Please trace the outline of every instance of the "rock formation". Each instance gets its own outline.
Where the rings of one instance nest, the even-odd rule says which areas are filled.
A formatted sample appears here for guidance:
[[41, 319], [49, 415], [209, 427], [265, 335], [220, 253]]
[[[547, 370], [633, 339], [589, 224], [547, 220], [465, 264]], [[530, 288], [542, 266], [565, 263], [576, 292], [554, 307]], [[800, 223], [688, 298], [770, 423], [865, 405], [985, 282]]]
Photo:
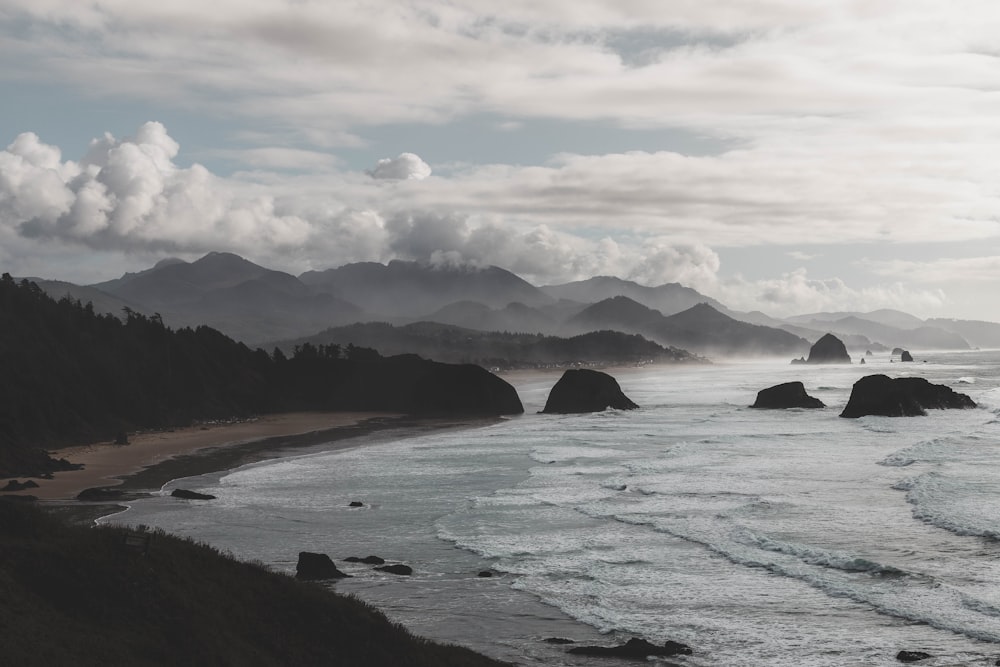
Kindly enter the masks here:
[[901, 362], [913, 362], [913, 358], [911, 354], [908, 350], [903, 350], [901, 354]]
[[896, 658], [897, 661], [907, 663], [921, 661], [933, 657], [931, 654], [921, 651], [902, 650], [897, 653]]
[[806, 363], [813, 364], [838, 364], [842, 363], [851, 364], [851, 358], [847, 352], [845, 344], [838, 338], [832, 334], [827, 333], [818, 340], [810, 349], [809, 355]]
[[658, 646], [642, 639], [630, 638], [625, 644], [614, 647], [590, 646], [582, 646], [568, 649], [567, 653], [582, 655], [629, 658], [644, 660], [649, 656], [659, 656], [692, 655], [692, 649], [686, 645], [677, 642], [667, 641], [662, 646]]
[[407, 576], [412, 575], [413, 571], [411, 567], [403, 564], [392, 564], [390, 565], [380, 566], [373, 568], [377, 570], [399, 575]]
[[542, 413], [568, 414], [573, 413], [600, 412], [610, 407], [616, 409], [635, 409], [639, 407], [623, 393], [617, 381], [611, 376], [605, 373], [588, 369], [575, 369], [566, 371], [550, 392]]
[[764, 389], [758, 392], [756, 400], [751, 408], [773, 409], [796, 408], [822, 408], [826, 405], [820, 400], [810, 396], [806, 392], [802, 382], [795, 381], [781, 384]]
[[363, 558], [354, 556], [345, 558], [344, 561], [349, 562], [361, 563], [373, 565], [383, 565], [386, 561], [381, 557], [373, 555], [368, 556]]
[[977, 406], [968, 395], [956, 392], [944, 385], [932, 384], [925, 379], [912, 377], [891, 379], [887, 376], [879, 374], [863, 377], [854, 384], [849, 401], [840, 416], [848, 418], [855, 418], [867, 415], [892, 416], [920, 416], [926, 414], [926, 409], [954, 409], [973, 408]]
[[344, 578], [351, 576], [340, 571], [333, 562], [328, 555], [324, 554], [308, 552], [300, 552], [298, 556], [298, 560], [296, 568], [296, 578], [307, 580], [337, 579]]

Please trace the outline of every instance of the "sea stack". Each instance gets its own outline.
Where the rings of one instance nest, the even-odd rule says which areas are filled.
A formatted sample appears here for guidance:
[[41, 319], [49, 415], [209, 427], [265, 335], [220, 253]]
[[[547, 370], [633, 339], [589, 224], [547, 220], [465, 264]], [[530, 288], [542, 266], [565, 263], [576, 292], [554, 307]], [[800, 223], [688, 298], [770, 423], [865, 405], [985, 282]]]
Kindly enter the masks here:
[[625, 410], [635, 409], [640, 407], [624, 395], [616, 379], [603, 372], [587, 369], [567, 370], [552, 389], [542, 412], [549, 414], [553, 413], [560, 414], [599, 412], [609, 408]]
[[831, 333], [827, 333], [818, 340], [810, 349], [809, 356], [805, 363], [812, 364], [851, 364], [851, 358], [847, 351], [845, 344], [838, 338]]
[[967, 395], [956, 392], [944, 385], [933, 384], [923, 378], [909, 377], [892, 379], [887, 376], [879, 374], [863, 377], [854, 384], [849, 401], [840, 416], [847, 418], [854, 418], [870, 415], [895, 417], [902, 416], [926, 416], [926, 409], [963, 409], [976, 407], [976, 403]]
[[818, 399], [808, 395], [802, 382], [795, 381], [781, 384], [764, 389], [758, 392], [756, 401], [750, 408], [765, 409], [810, 408], [822, 408], [826, 405]]

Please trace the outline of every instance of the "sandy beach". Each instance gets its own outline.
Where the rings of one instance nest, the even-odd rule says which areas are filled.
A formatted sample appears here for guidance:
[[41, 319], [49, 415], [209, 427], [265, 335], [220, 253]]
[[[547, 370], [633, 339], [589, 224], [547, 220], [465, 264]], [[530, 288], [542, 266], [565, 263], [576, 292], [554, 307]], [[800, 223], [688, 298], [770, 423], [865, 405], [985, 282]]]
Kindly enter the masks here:
[[118, 486], [126, 478], [173, 459], [192, 457], [209, 450], [245, 449], [249, 445], [264, 443], [282, 444], [274, 441], [292, 439], [291, 444], [300, 444], [303, 436], [311, 434], [332, 436], [338, 433], [343, 437], [345, 428], [352, 434], [358, 429], [347, 429], [378, 420], [383, 424], [399, 419], [399, 415], [387, 413], [353, 412], [302, 412], [261, 416], [253, 420], [233, 423], [214, 423], [170, 430], [131, 435], [129, 445], [119, 446], [110, 442], [68, 447], [54, 451], [53, 456], [84, 465], [82, 469], [55, 473], [52, 479], [31, 478], [40, 486], [17, 493], [51, 501], [70, 500], [87, 488]]

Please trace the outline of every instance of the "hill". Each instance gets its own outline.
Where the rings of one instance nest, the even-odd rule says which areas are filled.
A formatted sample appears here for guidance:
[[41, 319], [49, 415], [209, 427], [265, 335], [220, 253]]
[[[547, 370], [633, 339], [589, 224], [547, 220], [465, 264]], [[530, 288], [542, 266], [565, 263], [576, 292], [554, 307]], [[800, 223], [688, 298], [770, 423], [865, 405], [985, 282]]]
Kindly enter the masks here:
[[675, 283], [667, 283], [654, 287], [644, 286], [631, 281], [609, 276], [598, 276], [589, 279], [556, 285], [543, 286], [541, 289], [552, 297], [590, 304], [619, 296], [625, 297], [667, 315], [683, 311], [700, 303], [708, 303], [718, 310], [726, 310], [723, 305], [691, 288]]
[[373, 262], [349, 264], [338, 268], [303, 273], [299, 279], [314, 290], [359, 304], [368, 312], [389, 316], [415, 317], [422, 316], [456, 302], [467, 301], [477, 302], [492, 308], [501, 308], [513, 302], [535, 307], [556, 301], [540, 290], [509, 271], [498, 267], [440, 266], [398, 260], [394, 260], [385, 265]]
[[190, 264], [180, 260], [165, 261], [148, 270], [90, 286], [129, 303], [140, 304], [146, 313], [158, 313], [168, 325], [177, 327], [207, 325], [241, 340], [253, 343], [296, 336], [335, 324], [354, 321], [362, 317], [362, 309], [353, 303], [327, 294], [316, 293], [292, 275], [264, 268], [233, 254], [213, 252]]
[[641, 334], [661, 343], [679, 347], [703, 354], [713, 354], [727, 356], [782, 356], [802, 354], [810, 348], [807, 341], [781, 329], [751, 324], [733, 319], [707, 304], [700, 304], [668, 317], [628, 298], [619, 296], [602, 301], [586, 309], [568, 322], [579, 329], [607, 328]]
[[451, 366], [408, 356], [384, 358], [368, 348], [301, 345], [291, 355], [253, 350], [208, 327], [169, 329], [159, 317], [127, 312], [125, 322], [67, 298], [55, 302], [32, 282], [17, 283], [6, 273], [0, 280], [0, 366], [5, 372], [0, 388], [0, 476], [44, 473], [65, 465], [48, 459], [42, 448], [115, 439], [120, 432], [191, 424], [196, 421], [292, 410], [365, 410], [428, 414], [508, 414], [523, 411], [514, 389], [504, 381], [476, 366]]
[[639, 336], [613, 331], [598, 331], [567, 338], [537, 334], [480, 331], [431, 322], [421, 322], [397, 327], [386, 323], [366, 323], [328, 329], [316, 335], [278, 344], [282, 349], [290, 350], [303, 344], [343, 346], [365, 344], [386, 355], [412, 352], [428, 358], [451, 363], [472, 363], [491, 368], [505, 369], [531, 367], [587, 365], [635, 364], [639, 363], [697, 361], [696, 357], [683, 350], [667, 348]]
[[[21, 503], [0, 500], [0, 587], [4, 592], [4, 604], [0, 606], [0, 639], [6, 664], [36, 667], [53, 665], [104, 666], [109, 665], [156, 666], [174, 664], [274, 667], [286, 665], [452, 667], [498, 667], [503, 664], [459, 647], [439, 645], [414, 636], [365, 603], [222, 554], [212, 548], [160, 532], [131, 534], [151, 541], [147, 552], [138, 552], [126, 545], [127, 530], [109, 527], [93, 528], [63, 524], [52, 515]], [[295, 545], [288, 546], [294, 559]]]

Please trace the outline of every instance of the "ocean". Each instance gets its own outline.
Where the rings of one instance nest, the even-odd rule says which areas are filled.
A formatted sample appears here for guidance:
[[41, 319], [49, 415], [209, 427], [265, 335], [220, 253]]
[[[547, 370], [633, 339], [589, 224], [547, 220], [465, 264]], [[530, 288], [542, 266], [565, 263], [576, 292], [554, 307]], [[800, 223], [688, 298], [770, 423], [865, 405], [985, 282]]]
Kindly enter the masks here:
[[[1000, 351], [916, 354], [916, 363], [891, 363], [887, 353], [868, 357], [866, 366], [794, 366], [783, 360], [644, 367], [611, 372], [640, 410], [565, 416], [537, 415], [558, 375], [511, 375], [527, 413], [489, 425], [404, 437], [337, 451], [314, 451], [169, 483], [158, 496], [131, 503], [129, 509], [102, 521], [159, 527], [291, 573], [300, 550], [328, 553], [350, 577], [332, 587], [370, 602], [419, 635], [468, 646], [483, 653], [522, 665], [598, 665], [608, 661], [571, 655], [551, 638], [608, 646], [634, 637], [685, 642], [695, 653], [668, 659], [687, 666], [785, 666], [896, 665], [900, 649], [931, 653], [920, 665], [994, 665], [1000, 648]], [[871, 373], [920, 376], [971, 395], [979, 409], [932, 411], [925, 417], [843, 419], [838, 416], [856, 379]], [[760, 389], [798, 379], [827, 409], [749, 410]], [[414, 567], [411, 578], [387, 574], [341, 559], [372, 554]], [[177, 486], [219, 496], [208, 503], [168, 497]]]

